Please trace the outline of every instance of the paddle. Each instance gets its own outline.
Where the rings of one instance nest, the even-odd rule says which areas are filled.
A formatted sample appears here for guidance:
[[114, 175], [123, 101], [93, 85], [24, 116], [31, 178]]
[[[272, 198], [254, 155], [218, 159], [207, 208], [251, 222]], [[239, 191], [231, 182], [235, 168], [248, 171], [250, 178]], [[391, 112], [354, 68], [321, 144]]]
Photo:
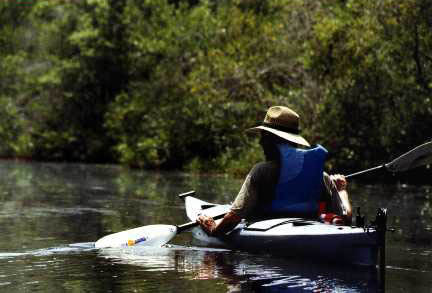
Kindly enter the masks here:
[[[180, 225], [165, 225], [161, 224], [144, 226], [120, 232], [108, 235], [95, 242], [95, 248], [108, 248], [125, 247], [138, 245], [143, 246], [161, 246], [167, 243], [178, 234], [191, 228], [199, 225], [197, 222], [193, 221]], [[193, 194], [196, 192], [193, 191], [181, 194], [178, 197], [185, 197]], [[224, 217], [226, 213], [213, 216], [214, 219], [219, 219]]]
[[423, 166], [428, 164], [432, 164], [432, 141], [418, 146], [402, 155], [390, 162], [379, 166], [361, 171], [345, 176], [346, 178], [350, 178], [377, 170], [384, 169], [388, 171], [393, 173], [405, 171], [418, 167]]

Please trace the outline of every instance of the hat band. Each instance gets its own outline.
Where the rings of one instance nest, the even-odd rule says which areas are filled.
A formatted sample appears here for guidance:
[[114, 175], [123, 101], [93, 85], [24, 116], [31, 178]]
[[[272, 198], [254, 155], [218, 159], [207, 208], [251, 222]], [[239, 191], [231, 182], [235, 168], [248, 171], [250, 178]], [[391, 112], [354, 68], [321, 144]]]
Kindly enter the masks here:
[[300, 134], [300, 132], [299, 128], [295, 128], [287, 127], [279, 125], [271, 124], [272, 123], [263, 122], [262, 125], [273, 129], [282, 131], [287, 132], [298, 135]]

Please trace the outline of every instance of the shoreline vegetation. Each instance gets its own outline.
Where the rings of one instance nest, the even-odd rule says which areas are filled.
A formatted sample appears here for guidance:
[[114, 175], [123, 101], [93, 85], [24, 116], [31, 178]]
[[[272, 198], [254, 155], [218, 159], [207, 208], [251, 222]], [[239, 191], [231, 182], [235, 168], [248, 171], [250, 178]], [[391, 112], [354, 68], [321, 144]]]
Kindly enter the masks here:
[[[414, 147], [432, 139], [432, 61], [432, 2], [424, 0], [345, 1], [273, 0], [110, 0], [38, 1], [0, 1], [0, 157], [30, 160], [120, 164], [138, 168], [210, 173], [225, 173], [241, 178], [255, 162], [264, 159], [257, 140], [245, 135], [244, 130], [261, 122], [270, 105], [286, 105], [300, 113], [302, 133], [312, 144], [319, 143], [331, 151], [326, 169], [330, 172], [348, 173], [372, 167], [392, 159]], [[407, 174], [411, 179], [429, 183], [432, 173], [430, 167]]]

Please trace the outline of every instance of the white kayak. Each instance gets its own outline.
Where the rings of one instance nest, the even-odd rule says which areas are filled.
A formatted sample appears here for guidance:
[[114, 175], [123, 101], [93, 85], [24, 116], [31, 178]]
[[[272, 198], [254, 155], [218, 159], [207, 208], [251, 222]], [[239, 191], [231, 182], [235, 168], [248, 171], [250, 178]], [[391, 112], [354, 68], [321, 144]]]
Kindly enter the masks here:
[[[339, 226], [326, 224], [313, 220], [298, 218], [278, 218], [249, 223], [243, 221], [224, 237], [209, 237], [199, 226], [192, 229], [193, 237], [206, 246], [216, 246], [263, 253], [269, 253], [287, 256], [306, 257], [318, 260], [372, 266], [377, 265], [378, 247], [378, 232], [373, 228], [363, 228], [348, 226]], [[199, 214], [214, 216], [229, 211], [230, 205], [222, 205], [209, 203], [190, 196], [184, 197], [187, 217], [194, 222]]]

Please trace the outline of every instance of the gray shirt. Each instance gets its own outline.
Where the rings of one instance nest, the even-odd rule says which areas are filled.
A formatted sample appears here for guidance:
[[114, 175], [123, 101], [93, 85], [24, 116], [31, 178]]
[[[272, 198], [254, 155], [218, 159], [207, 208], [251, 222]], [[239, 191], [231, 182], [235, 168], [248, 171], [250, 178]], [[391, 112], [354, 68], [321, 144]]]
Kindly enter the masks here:
[[[279, 176], [280, 163], [277, 161], [267, 161], [256, 164], [251, 170], [247, 176], [240, 190], [231, 207], [231, 211], [242, 218], [254, 218], [256, 208], [261, 204], [270, 202], [274, 197], [276, 186], [278, 182]], [[324, 184], [329, 195], [331, 195], [334, 190], [334, 185], [328, 174], [324, 172], [323, 176]]]

